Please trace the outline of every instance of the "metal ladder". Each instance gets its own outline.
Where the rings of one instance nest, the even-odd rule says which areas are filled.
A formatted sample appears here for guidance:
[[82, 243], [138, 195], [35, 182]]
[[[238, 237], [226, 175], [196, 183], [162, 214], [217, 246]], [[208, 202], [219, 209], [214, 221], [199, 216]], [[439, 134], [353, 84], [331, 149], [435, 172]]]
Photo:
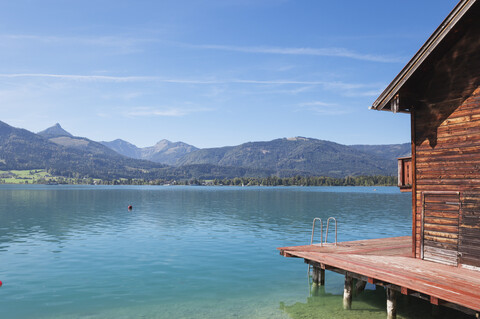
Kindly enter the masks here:
[[325, 240], [323, 243], [323, 222], [321, 218], [314, 218], [313, 221], [311, 238], [311, 242], [310, 245], [313, 245], [314, 234], [315, 230], [315, 225], [316, 221], [320, 221], [321, 227], [320, 231], [321, 231], [320, 247], [321, 245], [322, 247], [324, 243], [327, 244], [328, 238], [329, 228], [329, 224], [332, 219], [335, 223], [335, 240], [334, 244], [337, 245], [337, 222], [336, 218], [330, 216], [327, 220], [326, 231]]
[[[320, 227], [321, 227], [320, 231], [321, 231], [320, 235], [321, 239], [320, 242], [320, 246], [323, 246], [324, 243], [327, 244], [329, 230], [329, 226], [330, 220], [334, 220], [335, 224], [335, 241], [334, 243], [336, 247], [337, 243], [337, 222], [336, 218], [330, 216], [327, 220], [326, 233], [325, 238], [325, 242], [323, 242], [323, 222], [321, 218], [316, 218], [313, 219], [313, 221], [311, 239], [310, 245], [313, 245], [314, 234], [315, 230], [315, 223], [316, 221], [320, 221]], [[310, 276], [311, 269], [311, 265], [309, 263], [307, 271], [307, 276]]]

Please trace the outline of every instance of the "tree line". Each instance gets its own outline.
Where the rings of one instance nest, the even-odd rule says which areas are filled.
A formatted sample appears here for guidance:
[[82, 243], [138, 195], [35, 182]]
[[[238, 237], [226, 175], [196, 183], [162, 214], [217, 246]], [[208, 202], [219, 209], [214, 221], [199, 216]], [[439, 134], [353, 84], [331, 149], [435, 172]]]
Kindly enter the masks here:
[[52, 183], [65, 184], [83, 184], [106, 185], [193, 185], [216, 186], [397, 186], [397, 176], [384, 176], [380, 175], [366, 176], [349, 176], [342, 178], [338, 178], [322, 176], [306, 176], [280, 177], [276, 176], [262, 177], [241, 177], [218, 179], [185, 178], [181, 179], [170, 178], [164, 179], [136, 178], [110, 178], [106, 179], [87, 177], [83, 177], [78, 173], [68, 176], [69, 177], [54, 175], [50, 169], [45, 176], [38, 176], [38, 174], [45, 170], [36, 170], [20, 176], [11, 172], [4, 172], [0, 171], [0, 184], [6, 183], [6, 178], [12, 178], [16, 179], [18, 183], [48, 184]]
[[342, 178], [337, 178], [321, 176], [320, 177], [310, 176], [279, 177], [274, 176], [263, 178], [248, 178], [250, 177], [227, 179], [215, 179], [211, 181], [192, 180], [184, 181], [185, 184], [206, 185], [242, 186], [397, 186], [397, 177], [391, 176], [373, 175], [375, 176], [350, 176]]

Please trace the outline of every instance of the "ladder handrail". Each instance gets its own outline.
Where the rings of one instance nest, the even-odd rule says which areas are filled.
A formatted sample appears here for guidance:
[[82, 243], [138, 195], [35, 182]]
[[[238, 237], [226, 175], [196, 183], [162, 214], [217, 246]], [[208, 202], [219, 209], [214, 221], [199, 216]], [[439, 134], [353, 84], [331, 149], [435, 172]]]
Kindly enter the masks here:
[[322, 247], [323, 243], [323, 222], [321, 218], [317, 218], [317, 217], [313, 219], [312, 233], [311, 237], [311, 241], [310, 245], [313, 245], [313, 241], [315, 228], [315, 224], [316, 220], [319, 220], [321, 224], [321, 237], [320, 244]]
[[[316, 217], [313, 220], [312, 230], [311, 239], [310, 245], [313, 245], [313, 241], [315, 228], [315, 223], [318, 219], [319, 220], [321, 224], [321, 235], [320, 246], [323, 246], [323, 222], [321, 218]], [[325, 244], [327, 243], [329, 227], [329, 223], [332, 218], [335, 222], [335, 245], [337, 245], [337, 222], [336, 218], [330, 216], [327, 220], [326, 234], [325, 239]], [[307, 270], [307, 276], [310, 276], [310, 272], [311, 266], [309, 263]]]
[[336, 218], [332, 217], [330, 217], [327, 219], [326, 234], [325, 239], [325, 243], [327, 243], [328, 236], [329, 230], [329, 223], [332, 218], [335, 222], [335, 245], [337, 245], [337, 222]]

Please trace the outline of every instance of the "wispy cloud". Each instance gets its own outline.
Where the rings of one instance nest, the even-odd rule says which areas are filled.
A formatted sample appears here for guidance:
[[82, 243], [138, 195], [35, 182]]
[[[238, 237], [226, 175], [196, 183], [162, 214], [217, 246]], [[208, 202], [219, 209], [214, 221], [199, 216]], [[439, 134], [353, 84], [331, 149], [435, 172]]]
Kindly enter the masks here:
[[297, 88], [292, 89], [288, 91], [287, 92], [287, 93], [292, 94], [297, 94], [312, 90], [313, 86], [309, 85], [307, 86], [301, 86]]
[[0, 34], [0, 44], [6, 40], [23, 41], [33, 41], [48, 44], [70, 44], [101, 47], [110, 47], [120, 49], [119, 53], [128, 53], [140, 51], [143, 44], [154, 43], [161, 43], [168, 46], [174, 46], [193, 49], [226, 51], [261, 54], [298, 55], [336, 57], [365, 61], [388, 63], [405, 63], [406, 57], [365, 53], [360, 53], [346, 48], [336, 47], [319, 48], [305, 47], [289, 47], [267, 46], [242, 46], [215, 44], [199, 44], [183, 43], [167, 41], [162, 40], [157, 37], [138, 37], [118, 35], [96, 36], [67, 36], [45, 35], [17, 34]]
[[334, 89], [350, 90], [355, 89], [370, 89], [379, 87], [379, 83], [352, 83], [337, 81], [319, 81], [297, 80], [284, 79], [272, 80], [242, 79], [230, 78], [232, 79], [199, 79], [177, 78], [168, 78], [156, 76], [121, 76], [99, 75], [58, 74], [36, 73], [18, 73], [8, 74], [2, 73], [0, 78], [46, 78], [75, 81], [96, 82], [100, 81], [107, 82], [156, 82], [182, 84], [254, 84], [265, 85], [290, 85], [313, 86], [323, 86], [327, 88]]
[[310, 107], [308, 106], [326, 107], [330, 107], [337, 106], [337, 104], [333, 103], [329, 103], [321, 101], [312, 101], [314, 102], [309, 102], [301, 103], [300, 106], [305, 106]]
[[374, 97], [378, 96], [382, 93], [382, 89], [376, 89], [378, 90], [373, 90], [363, 91], [357, 94], [354, 94], [354, 96], [372, 97]]
[[129, 117], [148, 117], [152, 116], [159, 117], [180, 117], [195, 113], [203, 112], [212, 111], [212, 109], [206, 108], [194, 108], [172, 107], [136, 107], [124, 112], [124, 116]]
[[116, 53], [131, 53], [140, 51], [140, 45], [146, 43], [157, 42], [160, 40], [153, 38], [147, 38], [123, 36], [67, 36], [45, 35], [19, 34], [0, 34], [0, 43], [4, 43], [10, 41], [33, 43], [39, 43], [49, 45], [69, 45], [93, 47], [114, 48]]
[[321, 101], [314, 101], [310, 102], [302, 103], [298, 105], [300, 111], [301, 110], [306, 110], [312, 112], [316, 114], [325, 115], [340, 115], [348, 113], [348, 109], [347, 111], [344, 107], [339, 106], [338, 104], [325, 102]]
[[6, 74], [0, 74], [0, 78], [46, 78], [64, 80], [92, 82], [96, 82], [100, 81], [105, 82], [161, 82], [166, 83], [189, 84], [211, 84], [234, 83], [253, 83], [256, 81], [244, 80], [220, 80], [198, 79], [167, 78], [156, 76], [121, 76], [99, 75], [90, 75], [68, 74], [31, 73], [16, 73]]
[[97, 75], [83, 75], [61, 74], [33, 73], [13, 73], [11, 74], [0, 74], [0, 78], [48, 78], [68, 80], [83, 81], [94, 81], [117, 82], [132, 82], [147, 81], [151, 81], [156, 79], [156, 77], [144, 76], [119, 76]]
[[230, 51], [248, 53], [273, 54], [288, 55], [302, 55], [319, 56], [340, 57], [366, 61], [388, 63], [399, 63], [404, 62], [405, 58], [396, 56], [389, 56], [370, 54], [363, 54], [343, 48], [315, 48], [303, 47], [299, 48], [291, 47], [279, 47], [257, 46], [242, 46], [220, 45], [203, 44], [199, 45], [189, 44], [183, 44], [183, 46], [192, 48], [201, 49], [215, 50]]
[[[3, 78], [2, 85], [11, 89], [3, 90], [10, 94], [13, 90], [18, 91], [20, 87], [29, 92], [26, 88], [35, 87], [35, 93], [44, 89], [64, 89], [70, 86], [69, 82], [77, 82], [84, 83], [88, 87], [90, 83], [100, 83], [118, 85], [133, 83], [139, 83], [148, 87], [152, 87], [168, 84], [180, 86], [205, 86], [205, 96], [212, 98], [217, 98], [223, 95], [225, 91], [234, 90], [238, 93], [240, 89], [244, 89], [244, 94], [301, 94], [306, 91], [317, 90], [325, 90], [349, 97], [370, 97], [377, 96], [383, 87], [384, 83], [356, 83], [337, 81], [317, 81], [289, 79], [281, 79], [265, 80], [232, 78], [228, 79], [202, 78], [170, 78], [158, 76], [147, 76], [139, 75], [125, 76], [103, 75], [61, 74], [33, 73], [17, 73], [13, 74], [0, 74], [0, 82]], [[142, 95], [139, 93], [108, 93], [110, 88], [103, 93], [102, 98], [107, 99], [113, 99], [134, 100]], [[175, 111], [162, 109], [149, 114], [159, 116], [182, 116], [186, 111]], [[147, 111], [141, 111], [135, 114], [133, 113], [129, 116], [142, 116]], [[30, 78], [30, 81], [25, 81], [24, 78]], [[14, 81], [16, 78], [22, 81]], [[0, 90], [0, 95], [4, 94]], [[52, 81], [44, 81], [49, 79]]]
[[86, 44], [118, 45], [122, 44], [130, 44], [134, 43], [152, 41], [152, 39], [135, 38], [131, 37], [111, 36], [65, 36], [45, 35], [23, 34], [0, 34], [0, 39], [21, 40], [29, 40], [43, 42], [48, 43], [71, 42]]
[[[259, 6], [274, 5], [276, 6], [285, 2], [287, 2], [290, 0], [231, 0], [227, 1], [222, 0], [218, 1], [214, 1], [213, 3], [218, 6]], [[210, 1], [209, 4], [212, 4], [212, 1]]]

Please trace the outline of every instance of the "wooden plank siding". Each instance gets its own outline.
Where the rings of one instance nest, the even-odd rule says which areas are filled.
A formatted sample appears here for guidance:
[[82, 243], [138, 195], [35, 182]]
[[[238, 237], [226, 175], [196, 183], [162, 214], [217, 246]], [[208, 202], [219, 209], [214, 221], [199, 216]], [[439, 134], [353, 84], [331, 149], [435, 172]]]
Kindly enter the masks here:
[[[459, 266], [466, 265], [480, 268], [480, 35], [480, 3], [475, 3], [455, 27], [434, 50], [399, 91], [400, 99], [409, 104], [411, 111], [412, 161], [414, 181], [412, 189], [413, 201], [413, 229], [412, 233], [414, 256], [418, 258], [440, 256], [441, 262], [458, 260]], [[430, 202], [427, 195], [426, 207], [424, 207], [425, 194], [433, 192], [449, 192], [458, 193], [459, 205], [440, 206]]]
[[[450, 110], [444, 110], [440, 107], [436, 108], [436, 112], [451, 113], [437, 126], [434, 143], [424, 136], [428, 135], [433, 136], [423, 124], [415, 127], [415, 134], [422, 137], [414, 141], [415, 153], [415, 193], [413, 210], [415, 219], [415, 257], [433, 260], [443, 254], [445, 259], [440, 258], [439, 262], [454, 261], [458, 257], [458, 264], [480, 267], [480, 119], [480, 87], [452, 112], [450, 107], [444, 106]], [[439, 198], [427, 197], [426, 207], [423, 196], [429, 192], [443, 192], [459, 192], [460, 200], [459, 206], [444, 206], [432, 203]], [[417, 110], [416, 122], [425, 122], [424, 113]], [[422, 220], [426, 226], [422, 234]], [[451, 211], [460, 208], [459, 214]], [[428, 214], [423, 215], [425, 207]], [[422, 241], [427, 244], [422, 248]], [[458, 247], [454, 254], [454, 246]], [[458, 215], [456, 223], [454, 217]]]
[[[452, 262], [458, 257], [459, 264], [480, 267], [480, 94], [479, 87], [469, 97], [452, 112], [451, 107], [444, 103], [435, 106], [435, 112], [450, 114], [436, 128], [435, 133], [427, 132], [430, 128], [426, 125], [419, 125], [415, 126], [415, 134], [421, 137], [414, 141], [415, 153], [415, 196], [414, 200], [415, 254], [416, 258], [425, 258], [433, 261], [436, 257], [440, 263], [448, 259]], [[428, 215], [423, 216], [426, 226], [422, 235], [422, 214], [423, 208], [422, 195], [433, 191], [447, 191], [460, 193], [461, 209], [457, 219], [458, 223], [454, 222], [455, 213], [445, 207], [435, 206], [431, 203], [427, 203]], [[425, 113], [417, 110], [416, 122], [425, 123]], [[457, 244], [458, 252], [454, 254], [454, 248]], [[421, 240], [427, 244], [422, 248]], [[443, 258], [438, 257], [443, 254]]]
[[464, 192], [462, 195], [462, 200], [461, 217], [459, 231], [459, 262], [463, 265], [468, 265], [476, 267], [480, 267], [480, 195], [476, 192]]

